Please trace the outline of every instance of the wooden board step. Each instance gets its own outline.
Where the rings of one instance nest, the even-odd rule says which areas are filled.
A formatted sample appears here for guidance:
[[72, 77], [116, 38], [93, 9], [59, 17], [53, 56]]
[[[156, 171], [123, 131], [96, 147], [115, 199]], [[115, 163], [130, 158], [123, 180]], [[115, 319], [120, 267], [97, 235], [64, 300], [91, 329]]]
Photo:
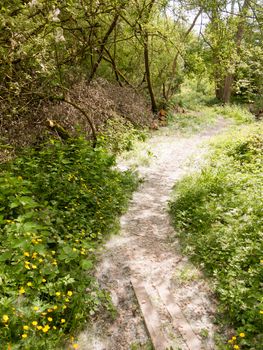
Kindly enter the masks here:
[[179, 305], [174, 302], [174, 298], [170, 291], [165, 285], [165, 283], [160, 283], [155, 286], [163, 303], [168, 311], [171, 317], [172, 323], [175, 329], [179, 331], [187, 346], [191, 350], [202, 350], [202, 343], [193, 330], [190, 324], [184, 315]]
[[131, 278], [131, 283], [133, 288], [140, 307], [141, 309], [145, 324], [152, 342], [153, 346], [155, 350], [166, 350], [170, 348], [170, 342], [165, 336], [162, 329], [162, 323], [160, 317], [158, 313], [154, 307], [148, 294], [145, 288], [143, 281], [135, 278]]

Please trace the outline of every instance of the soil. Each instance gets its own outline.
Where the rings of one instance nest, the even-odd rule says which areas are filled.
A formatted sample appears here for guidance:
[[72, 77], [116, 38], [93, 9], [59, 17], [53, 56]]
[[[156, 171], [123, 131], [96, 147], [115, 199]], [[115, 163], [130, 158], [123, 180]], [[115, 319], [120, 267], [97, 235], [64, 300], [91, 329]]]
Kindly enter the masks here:
[[[155, 133], [145, 144], [148, 154], [152, 154], [150, 165], [139, 165], [138, 170], [144, 181], [134, 195], [128, 211], [121, 219], [121, 234], [112, 237], [106, 244], [101, 253], [100, 260], [96, 272], [96, 276], [101, 286], [110, 292], [117, 311], [117, 316], [114, 321], [102, 316], [93, 322], [91, 326], [80, 334], [79, 343], [81, 350], [120, 350], [151, 349], [151, 338], [148, 331], [150, 322], [157, 326], [155, 335], [158, 342], [158, 335], [160, 331], [172, 349], [191, 350], [215, 350], [214, 337], [216, 330], [214, 322], [216, 303], [212, 292], [207, 282], [200, 271], [190, 263], [187, 257], [182, 254], [176, 233], [171, 225], [168, 210], [168, 203], [174, 184], [185, 175], [198, 170], [204, 161], [209, 148], [207, 143], [212, 137], [221, 132], [227, 127], [227, 122], [219, 117], [216, 124], [207, 128], [200, 133], [186, 137], [171, 129], [165, 128]], [[142, 312], [143, 304], [147, 302], [135, 294], [135, 284], [141, 284], [151, 304], [155, 316]], [[120, 168], [130, 167], [134, 162], [134, 158], [125, 161], [121, 160], [119, 164]], [[177, 310], [177, 315], [175, 319], [170, 309]], [[158, 350], [163, 350], [162, 346], [154, 346]]]

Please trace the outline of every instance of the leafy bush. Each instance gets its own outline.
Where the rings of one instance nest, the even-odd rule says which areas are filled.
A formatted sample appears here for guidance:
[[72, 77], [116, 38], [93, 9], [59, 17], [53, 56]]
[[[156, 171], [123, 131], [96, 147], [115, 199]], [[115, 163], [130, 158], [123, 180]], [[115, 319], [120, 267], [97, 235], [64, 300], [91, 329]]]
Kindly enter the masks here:
[[[73, 139], [64, 144], [56, 140], [39, 151], [28, 151], [0, 171], [1, 200], [0, 213], [0, 267], [1, 271], [0, 288], [0, 321], [2, 325], [0, 331], [1, 349], [57, 349], [61, 340], [70, 339], [65, 335], [72, 334], [87, 319], [87, 315], [92, 315], [102, 307], [111, 308], [108, 295], [97, 286], [92, 275], [92, 269], [95, 259], [95, 250], [104, 240], [106, 236], [116, 231], [118, 227], [118, 217], [126, 207], [128, 199], [136, 186], [136, 179], [130, 172], [121, 173], [113, 169], [115, 161], [113, 156], [109, 156], [103, 148], [92, 149], [88, 143], [82, 139]], [[78, 344], [72, 344], [76, 349]]]
[[261, 349], [263, 341], [262, 334], [263, 301], [261, 292], [263, 271], [262, 248], [262, 235], [263, 219], [262, 215], [263, 173], [263, 124], [254, 125], [240, 128], [223, 139], [221, 138], [215, 146], [215, 151], [210, 164], [205, 167], [200, 174], [194, 174], [185, 178], [176, 185], [175, 197], [170, 206], [170, 210], [174, 224], [181, 239], [185, 251], [192, 256], [193, 260], [201, 265], [214, 282], [215, 291], [219, 299], [219, 310], [223, 312], [228, 323], [236, 329], [236, 334], [230, 339], [224, 349]]
[[129, 121], [123, 118], [121, 119], [116, 116], [115, 118], [108, 119], [101, 131], [99, 137], [99, 143], [103, 146], [107, 147], [108, 150], [115, 154], [125, 151], [130, 151], [133, 147], [135, 142], [139, 140], [143, 141], [147, 138], [146, 131], [141, 128], [137, 127], [137, 128]]

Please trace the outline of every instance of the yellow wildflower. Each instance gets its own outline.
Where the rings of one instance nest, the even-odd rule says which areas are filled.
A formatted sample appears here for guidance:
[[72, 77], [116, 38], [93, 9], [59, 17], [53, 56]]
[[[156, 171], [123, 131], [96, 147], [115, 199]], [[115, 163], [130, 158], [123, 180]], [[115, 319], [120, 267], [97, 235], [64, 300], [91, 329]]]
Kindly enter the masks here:
[[74, 251], [74, 252], [78, 250], [74, 247], [73, 248], [72, 250]]
[[27, 257], [31, 256], [30, 255], [29, 252], [24, 252], [24, 256]]
[[46, 281], [45, 277], [44, 279], [43, 277], [42, 282], [45, 283]]
[[42, 239], [38, 238], [37, 240], [38, 242], [42, 242]]
[[53, 309], [49, 308], [47, 310], [49, 313], [53, 311]]
[[48, 317], [48, 321], [51, 322], [54, 320], [50, 317]]
[[259, 313], [262, 314], [263, 314], [263, 310], [260, 310]]
[[28, 282], [27, 285], [28, 287], [32, 287], [32, 282]]
[[37, 269], [37, 266], [33, 264], [31, 265], [32, 269]]
[[22, 334], [22, 338], [24, 339], [28, 337], [28, 335], [26, 334]]
[[2, 319], [3, 323], [7, 323], [9, 320], [9, 316], [5, 314], [5, 315], [2, 316]]
[[231, 343], [229, 344], [233, 343], [233, 341], [231, 338], [229, 341], [228, 339], [228, 343]]
[[52, 265], [56, 266], [57, 265], [57, 261], [55, 259], [52, 263]]
[[42, 330], [44, 333], [47, 333], [50, 328], [50, 326], [49, 325], [45, 325]]
[[33, 326], [37, 326], [38, 324], [38, 322], [37, 321], [33, 321], [32, 324]]
[[35, 259], [37, 257], [37, 253], [35, 252], [32, 254], [32, 258]]
[[61, 294], [61, 292], [56, 292], [55, 294], [58, 298]]
[[52, 255], [55, 255], [57, 253], [55, 251], [51, 251]]
[[34, 311], [38, 311], [39, 309], [39, 307], [35, 306], [33, 308]]
[[80, 346], [76, 343], [75, 343], [71, 346], [73, 346], [73, 349], [78, 349], [79, 347]]
[[37, 326], [38, 331], [39, 330], [42, 330], [43, 327], [40, 325], [41, 326]]
[[25, 292], [25, 290], [22, 286], [19, 290], [19, 294], [24, 294]]
[[55, 310], [59, 307], [56, 305], [52, 308]]
[[69, 299], [67, 298], [65, 298], [65, 302], [69, 302]]
[[241, 348], [237, 345], [233, 345], [235, 346], [233, 348], [237, 350]]
[[25, 325], [23, 326], [23, 330], [28, 330], [29, 328], [29, 326]]
[[46, 312], [42, 312], [41, 314], [42, 316], [46, 316], [48, 314]]
[[63, 309], [66, 309], [68, 307], [65, 305], [63, 305]]
[[245, 337], [245, 333], [242, 332], [238, 335], [242, 338]]
[[61, 323], [65, 323], [67, 321], [65, 319], [61, 319]]
[[55, 326], [53, 326], [53, 329], [56, 330], [58, 328]]
[[233, 341], [236, 340], [236, 336], [233, 336], [232, 339]]
[[73, 292], [72, 291], [68, 291], [67, 294], [68, 296], [72, 296], [73, 294]]
[[43, 261], [43, 259], [41, 258], [37, 260], [40, 262], [38, 263], [42, 263]]

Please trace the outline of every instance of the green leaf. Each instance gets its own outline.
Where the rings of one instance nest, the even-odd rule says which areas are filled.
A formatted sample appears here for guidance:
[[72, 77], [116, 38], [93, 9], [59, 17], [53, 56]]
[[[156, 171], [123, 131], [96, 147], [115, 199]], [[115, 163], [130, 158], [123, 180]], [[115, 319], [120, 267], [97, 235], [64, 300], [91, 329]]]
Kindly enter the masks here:
[[81, 260], [80, 264], [83, 269], [86, 270], [90, 270], [93, 266], [93, 262], [90, 260]]

